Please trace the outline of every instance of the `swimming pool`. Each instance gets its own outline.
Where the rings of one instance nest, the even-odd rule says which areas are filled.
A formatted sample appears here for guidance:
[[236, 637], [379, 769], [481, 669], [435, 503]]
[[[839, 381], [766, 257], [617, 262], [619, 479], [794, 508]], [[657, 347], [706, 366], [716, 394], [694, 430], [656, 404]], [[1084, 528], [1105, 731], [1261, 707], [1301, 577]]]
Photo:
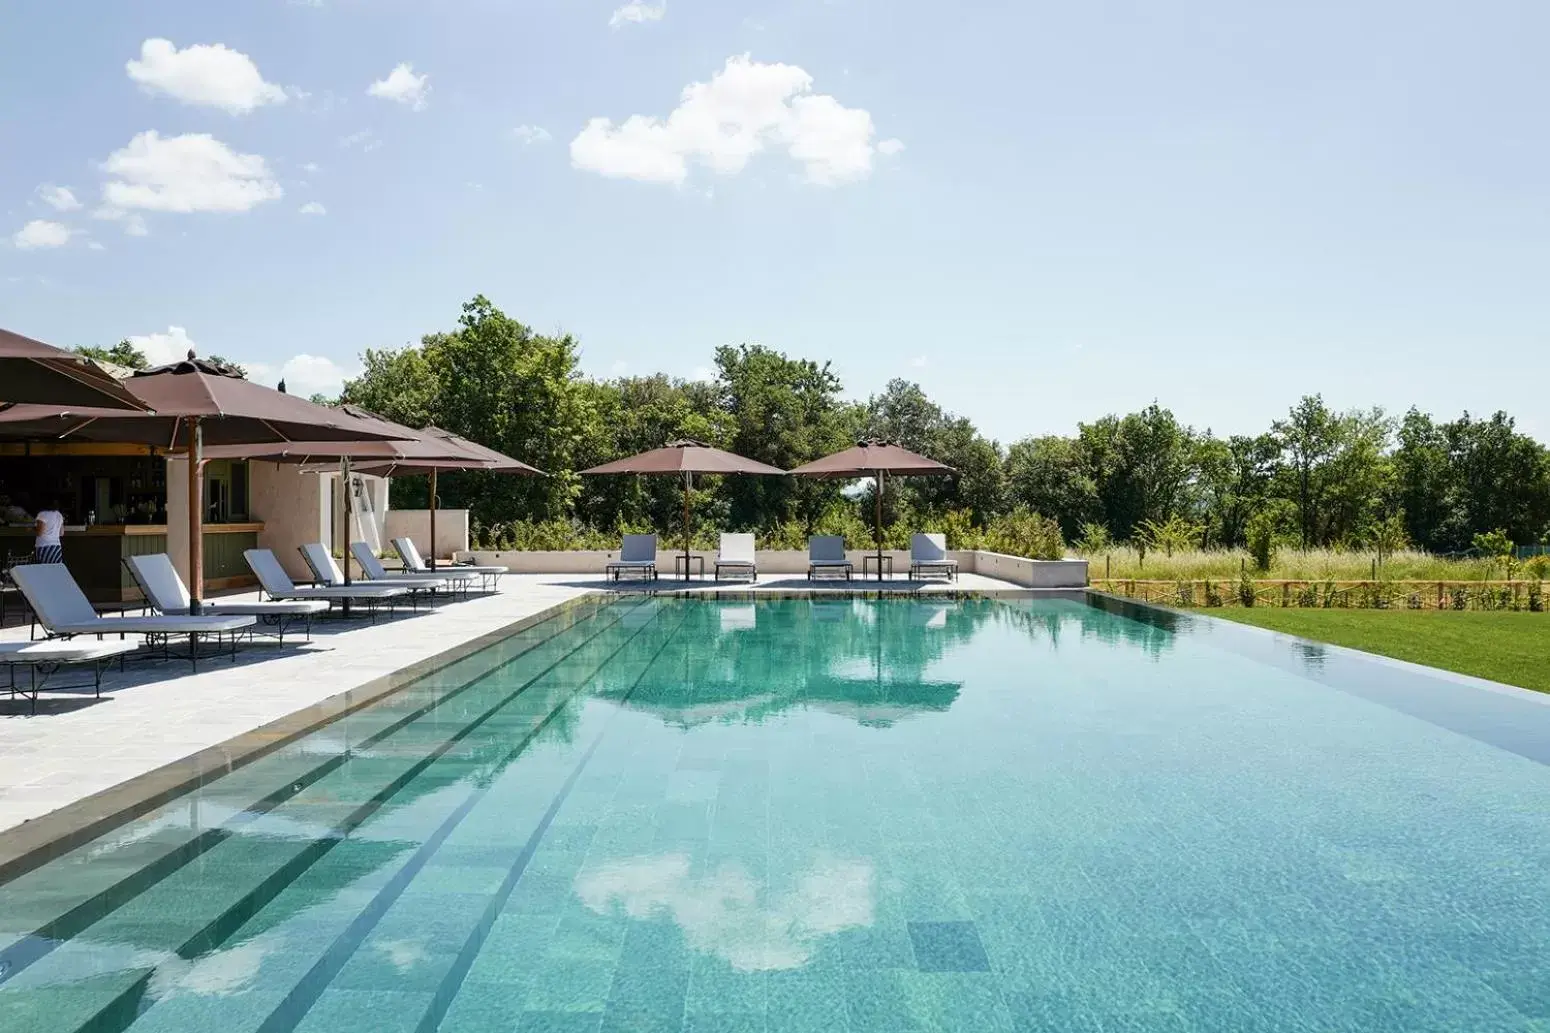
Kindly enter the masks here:
[[1097, 600], [775, 598], [756, 602], [625, 597], [569, 608], [0, 884], [0, 1031], [364, 1032], [369, 1031], [827, 1031], [1546, 1031], [1550, 1025], [1550, 706], [1538, 699], [1226, 626]]

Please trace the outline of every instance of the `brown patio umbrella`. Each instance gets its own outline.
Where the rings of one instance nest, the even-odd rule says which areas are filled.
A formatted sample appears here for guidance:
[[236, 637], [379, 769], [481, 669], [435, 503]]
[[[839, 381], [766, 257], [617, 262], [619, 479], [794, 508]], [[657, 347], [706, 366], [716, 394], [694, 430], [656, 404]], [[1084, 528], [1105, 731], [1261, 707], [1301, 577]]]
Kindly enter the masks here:
[[[370, 411], [348, 404], [337, 407], [352, 417], [366, 421], [382, 433], [402, 434], [400, 439], [350, 442], [307, 441], [270, 446], [262, 445], [215, 447], [206, 450], [210, 458], [238, 458], [301, 465], [340, 461], [344, 483], [348, 486], [351, 470], [383, 477], [428, 475], [430, 482], [430, 567], [435, 570], [436, 492], [438, 472], [442, 470], [457, 471], [479, 470], [520, 475], [545, 475], [541, 470], [434, 426], [418, 430], [389, 421]], [[353, 496], [347, 487], [345, 495], [345, 524], [348, 528]], [[347, 583], [350, 573], [348, 553], [344, 559]]]
[[0, 330], [0, 403], [38, 403], [57, 406], [86, 405], [115, 410], [144, 411], [147, 407], [121, 385], [119, 381], [84, 357], [5, 330]]
[[786, 471], [692, 440], [673, 441], [662, 447], [582, 471], [582, 475], [645, 474], [675, 473], [682, 476], [683, 484], [684, 544], [684, 579], [688, 580], [691, 530], [691, 509], [690, 496], [693, 474], [746, 474], [783, 476]]
[[203, 587], [203, 511], [201, 467], [206, 460], [205, 445], [244, 445], [302, 440], [383, 440], [399, 436], [400, 428], [366, 420], [249, 382], [230, 369], [198, 359], [191, 353], [186, 361], [134, 374], [123, 383], [134, 398], [156, 410], [151, 412], [98, 409], [61, 410], [58, 406], [16, 405], [0, 409], [0, 440], [61, 440], [144, 443], [187, 452], [189, 460], [189, 574], [192, 612], [197, 612]]
[[876, 480], [875, 538], [878, 558], [878, 578], [882, 578], [882, 497], [886, 476], [952, 475], [957, 472], [950, 467], [886, 441], [865, 439], [852, 448], [818, 459], [791, 470], [792, 476], [853, 479], [871, 476]]

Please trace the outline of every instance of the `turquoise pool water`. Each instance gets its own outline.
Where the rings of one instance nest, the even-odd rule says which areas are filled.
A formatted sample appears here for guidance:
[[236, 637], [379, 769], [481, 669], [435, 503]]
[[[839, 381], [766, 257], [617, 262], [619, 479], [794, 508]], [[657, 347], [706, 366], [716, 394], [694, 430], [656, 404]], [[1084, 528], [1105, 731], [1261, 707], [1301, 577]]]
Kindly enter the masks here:
[[768, 600], [757, 603], [630, 598], [569, 609], [0, 886], [0, 1031], [363, 1033], [1027, 1031], [1031, 1032], [1550, 1031], [1550, 705], [1202, 621], [1061, 601]]

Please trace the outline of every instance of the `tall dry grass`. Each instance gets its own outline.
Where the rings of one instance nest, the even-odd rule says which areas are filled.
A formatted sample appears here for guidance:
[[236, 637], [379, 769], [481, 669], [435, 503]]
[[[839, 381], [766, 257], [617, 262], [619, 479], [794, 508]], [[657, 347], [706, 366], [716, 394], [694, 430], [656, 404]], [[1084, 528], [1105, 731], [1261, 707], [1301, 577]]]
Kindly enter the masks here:
[[[1159, 552], [1148, 552], [1143, 562], [1137, 550], [1128, 546], [1116, 546], [1105, 551], [1080, 554], [1089, 561], [1089, 576], [1095, 580], [1107, 577], [1144, 580], [1191, 580], [1237, 577], [1244, 566], [1254, 579], [1323, 581], [1368, 579], [1373, 575], [1376, 553], [1367, 551], [1319, 549], [1309, 550], [1281, 549], [1268, 572], [1256, 571], [1252, 557], [1243, 549], [1175, 551], [1171, 557]], [[1508, 576], [1503, 563], [1479, 559], [1453, 560], [1418, 551], [1405, 551], [1389, 555], [1376, 568], [1380, 578], [1399, 580], [1486, 580]]]

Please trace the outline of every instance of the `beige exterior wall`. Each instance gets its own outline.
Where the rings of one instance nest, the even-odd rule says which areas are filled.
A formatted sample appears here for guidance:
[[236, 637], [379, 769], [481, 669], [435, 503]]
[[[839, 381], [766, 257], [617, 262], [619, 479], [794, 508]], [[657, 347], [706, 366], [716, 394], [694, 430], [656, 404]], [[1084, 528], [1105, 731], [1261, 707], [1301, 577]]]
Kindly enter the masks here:
[[192, 584], [189, 566], [188, 464], [184, 461], [168, 458], [167, 463], [167, 547], [175, 568], [185, 585]]
[[[1038, 561], [979, 551], [950, 551], [949, 556], [958, 562], [960, 572], [980, 574], [1029, 588], [1081, 588], [1087, 585], [1087, 560]], [[618, 551], [481, 551], [459, 553], [457, 559], [470, 559], [479, 565], [503, 565], [516, 573], [600, 574], [608, 562], [618, 557]], [[799, 550], [761, 550], [755, 553], [760, 575], [805, 575], [808, 568], [807, 552]], [[893, 570], [901, 577], [909, 572], [909, 555], [907, 551], [885, 551], [884, 556], [893, 556]], [[674, 570], [673, 552], [660, 549], [657, 557], [660, 571], [669, 576]], [[861, 574], [863, 556], [874, 554], [863, 550], [847, 551], [847, 558], [854, 564], [857, 577]], [[713, 572], [716, 552], [695, 550], [690, 555], [704, 556], [706, 575]]]
[[[430, 547], [430, 510], [391, 510], [386, 514], [384, 548], [396, 537], [409, 536], [423, 557], [428, 560], [432, 554]], [[469, 511], [460, 509], [438, 509], [436, 515], [436, 555], [439, 559], [469, 550]]]
[[292, 578], [310, 580], [311, 576], [297, 549], [303, 544], [328, 539], [326, 499], [322, 482], [324, 475], [301, 471], [297, 466], [255, 462], [250, 464], [250, 506], [255, 520], [263, 522], [266, 528], [258, 537], [258, 547], [270, 549]]

